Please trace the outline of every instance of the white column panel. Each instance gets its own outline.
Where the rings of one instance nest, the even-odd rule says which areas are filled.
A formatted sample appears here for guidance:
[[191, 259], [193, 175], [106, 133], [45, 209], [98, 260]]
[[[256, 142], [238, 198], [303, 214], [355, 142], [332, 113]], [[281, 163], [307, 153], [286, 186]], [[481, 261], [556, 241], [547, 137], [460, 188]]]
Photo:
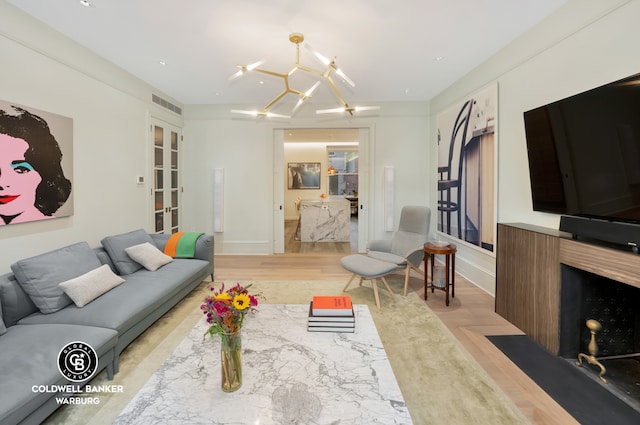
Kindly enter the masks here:
[[395, 170], [393, 166], [385, 166], [384, 169], [384, 231], [394, 231], [394, 209], [395, 205], [394, 198], [394, 190]]
[[223, 232], [224, 216], [224, 169], [220, 168], [215, 168], [214, 172], [213, 199], [214, 203], [213, 210], [213, 221], [214, 219], [213, 228], [214, 232]]

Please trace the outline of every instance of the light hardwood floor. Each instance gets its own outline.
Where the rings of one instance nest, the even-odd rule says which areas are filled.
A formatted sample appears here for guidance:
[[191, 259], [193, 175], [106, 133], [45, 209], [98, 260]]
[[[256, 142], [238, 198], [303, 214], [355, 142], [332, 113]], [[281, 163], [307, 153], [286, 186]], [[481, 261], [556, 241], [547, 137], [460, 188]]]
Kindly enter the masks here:
[[[445, 307], [444, 292], [438, 291], [434, 294], [429, 293], [426, 303], [438, 316], [471, 355], [487, 372], [533, 424], [547, 424], [568, 425], [579, 424], [493, 345], [485, 335], [518, 334], [523, 333], [494, 312], [494, 298], [490, 295], [465, 280], [462, 276], [456, 275], [456, 297], [452, 299], [449, 306]], [[215, 259], [215, 280], [220, 281], [273, 280], [329, 280], [344, 279], [346, 284], [350, 274], [341, 267], [340, 258], [347, 253], [299, 253], [266, 256], [253, 256], [217, 255]], [[423, 296], [423, 278], [416, 273], [410, 280], [411, 289]], [[451, 400], [451, 408], [455, 410], [455, 400]]]

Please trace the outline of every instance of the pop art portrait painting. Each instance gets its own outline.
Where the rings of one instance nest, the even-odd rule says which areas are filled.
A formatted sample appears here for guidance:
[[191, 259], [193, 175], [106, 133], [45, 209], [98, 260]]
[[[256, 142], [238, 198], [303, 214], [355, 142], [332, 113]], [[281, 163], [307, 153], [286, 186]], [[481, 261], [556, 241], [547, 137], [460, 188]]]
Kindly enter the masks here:
[[0, 100], [0, 226], [69, 216], [73, 214], [72, 175], [73, 122], [71, 118]]

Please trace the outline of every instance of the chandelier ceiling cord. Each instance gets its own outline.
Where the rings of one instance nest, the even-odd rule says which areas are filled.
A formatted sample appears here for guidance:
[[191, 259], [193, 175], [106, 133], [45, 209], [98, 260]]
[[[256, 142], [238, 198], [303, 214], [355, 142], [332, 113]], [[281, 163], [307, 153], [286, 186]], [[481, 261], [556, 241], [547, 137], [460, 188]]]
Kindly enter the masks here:
[[[296, 58], [294, 66], [286, 73], [282, 73], [260, 68], [264, 61], [260, 61], [249, 65], [238, 65], [239, 70], [228, 79], [233, 80], [249, 72], [257, 72], [283, 79], [284, 89], [259, 111], [236, 110], [232, 108], [231, 112], [261, 117], [290, 118], [290, 116], [273, 113], [269, 110], [287, 94], [294, 94], [300, 98], [293, 109], [292, 114], [308, 99], [312, 97], [313, 93], [323, 80], [327, 82], [343, 107], [321, 110], [317, 110], [316, 114], [346, 112], [350, 115], [363, 110], [380, 109], [376, 106], [362, 107], [355, 107], [349, 106], [332, 77], [335, 73], [348, 85], [355, 88], [355, 83], [337, 66], [336, 59], [330, 60], [308, 46], [307, 47], [327, 68], [323, 71], [307, 66], [300, 63], [300, 45], [304, 40], [304, 35], [300, 33], [292, 33], [289, 37], [290, 41], [296, 45]], [[289, 78], [298, 70], [317, 75], [321, 79], [304, 92], [291, 88]]]

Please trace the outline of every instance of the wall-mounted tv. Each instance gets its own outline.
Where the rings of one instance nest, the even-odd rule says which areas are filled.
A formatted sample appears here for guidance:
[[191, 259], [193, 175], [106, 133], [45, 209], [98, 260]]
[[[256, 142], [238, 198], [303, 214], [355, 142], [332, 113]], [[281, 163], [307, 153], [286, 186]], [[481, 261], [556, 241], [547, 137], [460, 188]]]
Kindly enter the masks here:
[[534, 109], [524, 113], [524, 118], [533, 204], [533, 210], [576, 216], [640, 224], [640, 73]]

